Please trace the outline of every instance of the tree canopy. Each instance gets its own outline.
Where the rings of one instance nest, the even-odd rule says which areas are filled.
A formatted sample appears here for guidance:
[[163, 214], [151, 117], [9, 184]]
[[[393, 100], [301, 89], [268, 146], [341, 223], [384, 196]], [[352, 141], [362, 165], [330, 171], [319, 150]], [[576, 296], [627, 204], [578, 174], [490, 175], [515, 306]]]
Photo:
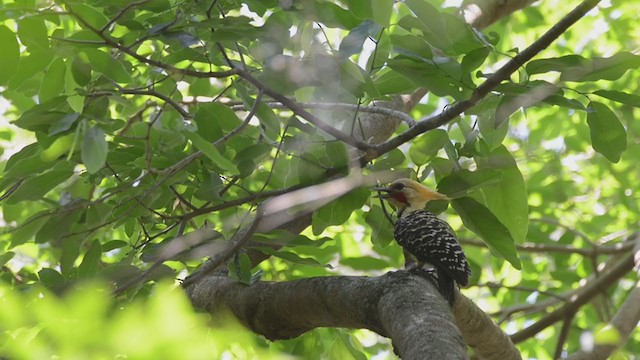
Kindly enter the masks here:
[[[344, 358], [419, 358], [424, 348], [416, 347], [410, 322], [423, 318], [422, 330], [435, 342], [421, 345], [453, 358], [474, 353], [480, 358], [632, 358], [640, 353], [640, 290], [633, 257], [640, 250], [638, 164], [640, 158], [639, 91], [640, 4], [633, 2], [575, 1], [309, 0], [297, 1], [55, 0], [6, 0], [0, 8], [0, 172], [1, 223], [0, 250], [0, 356], [13, 359], [90, 357], [95, 358], [279, 358], [288, 355], [309, 359]], [[473, 270], [471, 282], [450, 311], [426, 277], [404, 271], [403, 251], [393, 240], [393, 209], [374, 197], [371, 187], [401, 177], [412, 177], [453, 199], [427, 205], [453, 226]]]

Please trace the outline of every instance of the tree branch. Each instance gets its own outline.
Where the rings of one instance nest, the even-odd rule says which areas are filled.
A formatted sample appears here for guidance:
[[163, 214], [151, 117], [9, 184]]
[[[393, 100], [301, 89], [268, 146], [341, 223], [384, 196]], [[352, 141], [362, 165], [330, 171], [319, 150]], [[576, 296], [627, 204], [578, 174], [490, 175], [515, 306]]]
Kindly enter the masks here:
[[381, 144], [372, 146], [365, 156], [361, 158], [361, 163], [366, 163], [392, 150], [423, 133], [441, 126], [454, 119], [480, 101], [491, 91], [504, 80], [508, 80], [513, 73], [558, 38], [572, 25], [598, 4], [601, 0], [585, 0], [537, 40], [509, 61], [474, 90], [470, 98], [465, 100], [454, 103], [439, 114], [421, 121], [401, 134]]
[[604, 292], [618, 280], [627, 274], [634, 267], [634, 253], [630, 253], [625, 256], [607, 272], [589, 282], [581, 289], [574, 294], [571, 301], [551, 312], [532, 325], [512, 335], [511, 338], [514, 343], [518, 343], [536, 335], [543, 330], [557, 322], [563, 320], [567, 314], [573, 313], [600, 293]]
[[640, 282], [638, 282], [614, 317], [607, 326], [615, 328], [620, 336], [620, 342], [614, 345], [608, 344], [596, 344], [591, 351], [581, 350], [569, 356], [566, 360], [593, 360], [609, 358], [612, 353], [623, 345], [629, 338], [633, 331], [637, 329], [637, 325], [640, 320]]
[[449, 308], [432, 283], [425, 278], [406, 271], [396, 271], [377, 277], [344, 276], [309, 278], [285, 282], [258, 282], [248, 286], [230, 279], [225, 275], [212, 275], [185, 289], [195, 306], [217, 316], [223, 309], [228, 309], [248, 328], [272, 340], [292, 338], [318, 327], [365, 328], [392, 339], [396, 350], [403, 359], [455, 359], [466, 358], [465, 340], [473, 347], [477, 355], [484, 359], [520, 359], [519, 354], [509, 339], [492, 320], [468, 299], [458, 293], [457, 300], [454, 305], [455, 321]]

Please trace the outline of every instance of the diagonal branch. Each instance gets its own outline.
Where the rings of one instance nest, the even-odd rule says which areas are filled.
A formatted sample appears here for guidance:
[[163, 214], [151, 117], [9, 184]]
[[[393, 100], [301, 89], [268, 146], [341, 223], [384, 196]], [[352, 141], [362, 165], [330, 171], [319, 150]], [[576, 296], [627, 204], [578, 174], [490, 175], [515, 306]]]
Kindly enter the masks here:
[[509, 61], [473, 91], [471, 98], [454, 103], [439, 114], [421, 121], [401, 134], [379, 145], [373, 145], [368, 153], [361, 158], [361, 163], [366, 163], [386, 153], [425, 132], [432, 130], [449, 122], [476, 104], [503, 81], [508, 80], [513, 73], [547, 47], [564, 33], [568, 28], [579, 20], [598, 4], [601, 0], [585, 0], [537, 40]]
[[563, 320], [566, 315], [574, 312], [587, 303], [597, 295], [605, 291], [617, 281], [628, 273], [634, 267], [634, 253], [632, 252], [624, 256], [621, 261], [616, 264], [608, 271], [604, 273], [599, 277], [588, 283], [579, 291], [574, 295], [571, 301], [551, 312], [530, 326], [513, 334], [511, 338], [514, 343], [518, 343], [534, 336], [543, 330], [559, 321]]

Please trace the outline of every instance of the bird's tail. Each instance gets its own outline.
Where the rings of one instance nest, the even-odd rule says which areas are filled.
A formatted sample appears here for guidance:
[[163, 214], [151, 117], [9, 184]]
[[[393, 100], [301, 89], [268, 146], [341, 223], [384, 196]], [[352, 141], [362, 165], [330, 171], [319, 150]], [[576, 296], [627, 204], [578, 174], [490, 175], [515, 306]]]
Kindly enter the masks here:
[[448, 274], [444, 271], [439, 270], [438, 273], [438, 287], [441, 294], [450, 305], [453, 306], [455, 293], [455, 283], [453, 278]]

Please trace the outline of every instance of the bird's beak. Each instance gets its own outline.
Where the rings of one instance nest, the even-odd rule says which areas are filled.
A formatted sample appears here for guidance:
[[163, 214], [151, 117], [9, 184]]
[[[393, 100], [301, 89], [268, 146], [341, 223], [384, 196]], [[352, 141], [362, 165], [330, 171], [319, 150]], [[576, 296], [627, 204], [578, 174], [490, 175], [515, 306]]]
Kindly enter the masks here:
[[374, 187], [376, 188], [372, 188], [371, 191], [375, 191], [379, 192], [379, 194], [372, 197], [377, 198], [385, 199], [391, 197], [390, 192], [393, 191], [389, 188], [385, 187]]

